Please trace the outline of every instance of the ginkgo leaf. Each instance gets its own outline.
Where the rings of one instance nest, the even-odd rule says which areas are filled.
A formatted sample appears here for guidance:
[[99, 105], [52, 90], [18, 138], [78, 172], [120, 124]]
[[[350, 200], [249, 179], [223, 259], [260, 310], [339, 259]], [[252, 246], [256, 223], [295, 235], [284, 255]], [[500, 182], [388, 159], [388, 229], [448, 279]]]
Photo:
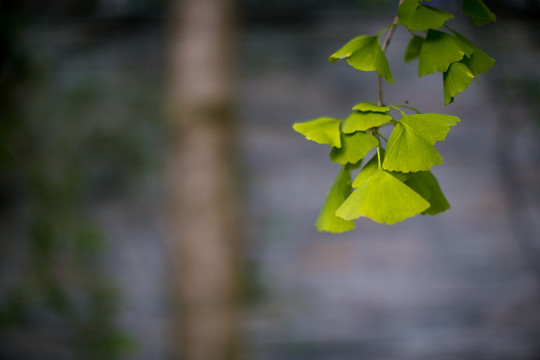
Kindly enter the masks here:
[[350, 194], [352, 192], [351, 183], [350, 172], [346, 166], [343, 166], [337, 175], [329, 191], [324, 204], [319, 213], [316, 223], [316, 228], [320, 231], [325, 231], [337, 233], [354, 229], [354, 222], [350, 220], [346, 220], [335, 215], [336, 211]]
[[389, 111], [391, 107], [385, 106], [380, 106], [373, 103], [362, 102], [355, 105], [352, 109], [354, 110], [366, 112], [372, 112], [385, 113]]
[[444, 32], [433, 30], [429, 30], [421, 50], [419, 59], [418, 72], [419, 77], [436, 72], [445, 72], [452, 63], [460, 61], [465, 56], [471, 56], [473, 49], [457, 38]]
[[475, 25], [480, 26], [492, 22], [496, 21], [496, 15], [492, 12], [489, 9], [483, 2], [482, 0], [463, 0], [463, 5], [462, 10], [464, 14], [471, 17]]
[[458, 39], [473, 49], [473, 51], [470, 57], [464, 57], [461, 62], [465, 64], [471, 71], [475, 76], [484, 73], [488, 70], [495, 64], [495, 60], [488, 55], [482, 50], [475, 45], [469, 40], [462, 35], [455, 31], [451, 30], [455, 35]]
[[[360, 186], [361, 182], [362, 183], [366, 180], [377, 171], [379, 167], [378, 162], [378, 154], [376, 153], [362, 168], [354, 180], [352, 184], [352, 187], [356, 188]], [[381, 149], [380, 149], [381, 152], [385, 150]]]
[[421, 5], [421, 0], [403, 0], [398, 9], [399, 23], [405, 26], [412, 31], [424, 31], [430, 29], [435, 29], [439, 28], [448, 20], [454, 18], [452, 14], [439, 9], [437, 9], [427, 5]]
[[434, 113], [425, 113], [427, 114], [404, 115], [400, 121], [403, 125], [403, 123], [407, 124], [414, 129], [416, 133], [420, 135], [432, 145], [437, 141], [442, 141], [446, 138], [451, 126], [455, 126], [460, 120], [458, 117], [449, 115]]
[[[355, 188], [359, 187], [362, 182], [364, 181], [377, 171], [378, 167], [379, 167], [378, 162], [378, 154], [375, 154], [362, 168], [358, 174], [353, 182], [352, 186]], [[386, 171], [399, 180], [403, 182], [409, 178], [409, 174], [393, 171]], [[379, 152], [382, 160], [384, 157], [384, 149], [381, 148]]]
[[310, 121], [293, 124], [293, 129], [306, 137], [306, 139], [322, 144], [327, 144], [339, 148], [341, 147], [340, 131], [339, 128], [341, 120], [327, 117], [322, 117]]
[[378, 145], [378, 141], [375, 137], [368, 133], [359, 131], [349, 135], [347, 134], [342, 134], [341, 144], [341, 148], [337, 148], [335, 147], [331, 150], [330, 155], [331, 160], [344, 165], [348, 163], [355, 164], [360, 160], [372, 149]]
[[329, 61], [335, 62], [339, 59], [346, 59], [349, 64], [356, 69], [363, 71], [375, 71], [389, 82], [393, 83], [393, 79], [390, 70], [385, 53], [382, 50], [380, 45], [378, 36], [372, 35], [363, 35], [352, 39], [341, 48], [329, 57]]
[[461, 92], [465, 90], [471, 83], [474, 75], [471, 71], [465, 64], [461, 63], [455, 63], [450, 66], [447, 72], [444, 73], [443, 78], [443, 83], [445, 102], [446, 105], [451, 103], [456, 95]]
[[424, 170], [428, 170], [435, 165], [442, 164], [442, 158], [431, 142], [416, 131], [417, 130], [405, 122], [398, 122], [391, 134], [388, 140], [386, 151], [383, 164], [383, 169], [404, 172], [415, 172]]
[[421, 214], [434, 215], [443, 212], [449, 209], [450, 205], [439, 186], [438, 182], [434, 175], [429, 171], [424, 171], [420, 172], [414, 173], [404, 183], [430, 203], [430, 207]]
[[424, 38], [422, 37], [417, 35], [413, 35], [413, 36], [409, 42], [406, 50], [404, 56], [404, 60], [405, 62], [409, 62], [419, 57], [424, 40]]
[[384, 113], [378, 112], [354, 112], [349, 115], [344, 121], [341, 128], [341, 132], [348, 134], [353, 133], [357, 131], [364, 131], [374, 127], [377, 127], [389, 122], [393, 118], [389, 115]]
[[336, 215], [346, 220], [352, 220], [362, 216], [367, 217], [379, 223], [385, 223], [390, 225], [420, 213], [429, 208], [430, 204], [413, 190], [390, 174], [379, 167], [376, 172], [363, 182], [360, 185], [343, 203], [336, 211]]

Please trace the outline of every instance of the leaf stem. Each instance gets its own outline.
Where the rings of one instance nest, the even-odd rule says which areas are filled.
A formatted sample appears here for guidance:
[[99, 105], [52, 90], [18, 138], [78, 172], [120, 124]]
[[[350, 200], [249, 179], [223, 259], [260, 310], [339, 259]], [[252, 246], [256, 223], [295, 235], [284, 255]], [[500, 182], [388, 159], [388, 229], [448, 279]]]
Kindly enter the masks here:
[[400, 111], [403, 115], [403, 111], [400, 110], [400, 108], [402, 108], [410, 110], [418, 114], [422, 113], [416, 108], [405, 104], [396, 104], [394, 105], [389, 105], [390, 108]]

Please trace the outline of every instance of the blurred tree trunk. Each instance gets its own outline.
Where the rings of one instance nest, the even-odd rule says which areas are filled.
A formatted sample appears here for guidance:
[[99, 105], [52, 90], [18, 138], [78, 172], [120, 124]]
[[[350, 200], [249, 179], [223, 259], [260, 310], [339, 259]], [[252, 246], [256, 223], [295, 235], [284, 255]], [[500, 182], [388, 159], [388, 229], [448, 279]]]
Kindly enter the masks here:
[[175, 0], [170, 8], [168, 110], [170, 140], [168, 166], [168, 188], [170, 241], [175, 273], [171, 276], [176, 312], [173, 322], [174, 356], [186, 360], [219, 360], [236, 358], [236, 275], [238, 247], [234, 186], [234, 165], [233, 156], [234, 136], [232, 102], [233, 87], [232, 60], [234, 48], [233, 0]]

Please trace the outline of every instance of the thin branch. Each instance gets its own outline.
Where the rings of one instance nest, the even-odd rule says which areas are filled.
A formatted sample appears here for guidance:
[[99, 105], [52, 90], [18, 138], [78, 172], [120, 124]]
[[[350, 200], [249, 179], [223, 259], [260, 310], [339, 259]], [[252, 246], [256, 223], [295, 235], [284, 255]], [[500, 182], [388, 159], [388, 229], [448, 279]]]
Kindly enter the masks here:
[[398, 25], [399, 19], [397, 15], [394, 19], [392, 24], [383, 43], [382, 47], [382, 51], [385, 52], [390, 42], [392, 37], [395, 30], [395, 27]]
[[[387, 48], [390, 43], [392, 37], [399, 20], [398, 16], [396, 16], [387, 34], [382, 46], [382, 51], [385, 52]], [[378, 74], [378, 106], [382, 106], [383, 102], [382, 93], [382, 76]]]

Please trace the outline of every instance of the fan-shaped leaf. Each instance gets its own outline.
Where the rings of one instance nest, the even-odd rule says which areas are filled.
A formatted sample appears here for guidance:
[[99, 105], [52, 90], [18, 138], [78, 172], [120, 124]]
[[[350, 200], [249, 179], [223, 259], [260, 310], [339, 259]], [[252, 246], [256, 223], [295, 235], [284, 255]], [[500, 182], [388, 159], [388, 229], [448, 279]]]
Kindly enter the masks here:
[[[354, 180], [352, 184], [352, 187], [356, 188], [360, 186], [361, 182], [362, 183], [375, 173], [378, 169], [379, 168], [378, 161], [378, 154], [375, 154], [362, 168]], [[380, 152], [385, 151], [382, 149], [380, 149]]]
[[293, 124], [293, 129], [306, 137], [306, 139], [322, 144], [327, 144], [339, 148], [341, 147], [340, 131], [339, 128], [341, 120], [327, 117], [322, 117], [310, 121]]
[[374, 127], [377, 127], [389, 122], [393, 118], [389, 115], [384, 113], [378, 112], [353, 112], [345, 119], [342, 125], [341, 129], [343, 133], [349, 134], [358, 131], [364, 131]]
[[445, 72], [452, 63], [459, 61], [465, 56], [471, 56], [473, 49], [455, 37], [444, 32], [433, 30], [429, 30], [421, 50], [419, 60], [418, 73], [420, 77], [435, 72]]
[[450, 205], [440, 188], [437, 180], [433, 174], [429, 171], [425, 172], [421, 172], [413, 173], [405, 182], [405, 184], [415, 191], [430, 203], [430, 207], [421, 214], [434, 215], [443, 212], [449, 209]]
[[461, 62], [465, 64], [471, 71], [475, 76], [484, 73], [488, 70], [495, 64], [495, 60], [488, 55], [482, 50], [476, 46], [469, 40], [462, 35], [453, 30], [452, 31], [457, 38], [468, 46], [473, 49], [473, 51], [470, 57], [464, 57]]
[[433, 113], [425, 113], [427, 114], [404, 115], [400, 121], [402, 124], [406, 124], [415, 130], [416, 133], [428, 141], [432, 146], [437, 141], [443, 141], [448, 133], [451, 126], [455, 126], [460, 120], [458, 117], [449, 115]]
[[461, 92], [465, 90], [471, 83], [474, 75], [471, 71], [465, 64], [461, 63], [455, 63], [450, 66], [447, 72], [444, 73], [443, 78], [443, 86], [444, 90], [445, 104], [450, 104], [453, 100], [456, 95]]
[[330, 155], [331, 160], [344, 165], [348, 163], [355, 164], [360, 160], [372, 149], [378, 145], [377, 139], [370, 134], [360, 131], [350, 135], [346, 134], [342, 134], [341, 144], [341, 148], [337, 148], [335, 147], [331, 150]]
[[353, 221], [340, 218], [335, 215], [336, 211], [350, 194], [352, 190], [351, 185], [350, 171], [347, 168], [347, 166], [343, 166], [337, 175], [327, 195], [325, 202], [320, 211], [316, 223], [316, 228], [320, 231], [325, 231], [337, 233], [354, 229], [355, 226]]
[[470, 16], [473, 20], [474, 24], [478, 26], [486, 24], [492, 22], [496, 21], [496, 15], [492, 12], [489, 9], [483, 2], [482, 0], [463, 0], [463, 5], [462, 10], [465, 15]]
[[424, 40], [424, 38], [420, 36], [414, 35], [413, 36], [409, 42], [406, 51], [404, 55], [404, 60], [405, 62], [409, 62], [419, 57]]
[[430, 29], [435, 29], [439, 28], [448, 20], [454, 18], [453, 14], [425, 5], [421, 5], [421, 0], [403, 0], [398, 9], [399, 23], [405, 26], [412, 31], [424, 31]]
[[354, 110], [366, 112], [372, 112], [385, 113], [389, 111], [391, 107], [385, 106], [380, 106], [373, 103], [362, 102], [355, 105], [352, 109]]
[[367, 217], [379, 223], [386, 223], [390, 225], [420, 213], [429, 208], [430, 204], [413, 190], [390, 174], [380, 168], [363, 182], [360, 185], [343, 203], [336, 212], [337, 216], [347, 220], [351, 220], [362, 216]]
[[[352, 185], [355, 188], [359, 187], [362, 182], [364, 181], [377, 171], [378, 167], [378, 156], [376, 153], [362, 168], [356, 177]], [[404, 173], [400, 172], [390, 171], [386, 171], [399, 180], [403, 182], [409, 178], [409, 174]], [[381, 148], [379, 152], [382, 160], [384, 157], [384, 149]]]
[[375, 71], [389, 82], [394, 82], [387, 61], [386, 56], [382, 50], [377, 36], [373, 35], [363, 35], [352, 39], [341, 48], [329, 57], [330, 62], [335, 62], [339, 59], [346, 59], [349, 64], [356, 69], [363, 71]]
[[399, 122], [396, 125], [389, 138], [383, 164], [383, 169], [404, 172], [415, 172], [425, 170], [429, 170], [433, 165], [442, 164], [443, 160], [439, 153], [433, 146], [430, 141], [415, 131], [415, 129], [405, 122]]

